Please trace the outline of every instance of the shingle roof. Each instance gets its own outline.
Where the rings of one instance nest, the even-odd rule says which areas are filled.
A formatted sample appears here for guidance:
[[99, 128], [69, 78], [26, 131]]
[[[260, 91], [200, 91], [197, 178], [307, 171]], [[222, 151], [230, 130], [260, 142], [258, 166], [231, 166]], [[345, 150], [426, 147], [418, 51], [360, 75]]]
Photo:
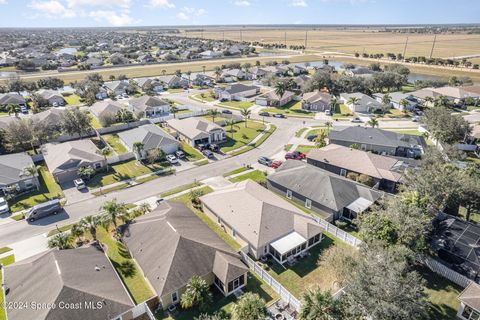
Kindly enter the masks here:
[[113, 101], [109, 100], [110, 101], [99, 101], [94, 103], [90, 108], [90, 112], [96, 116], [97, 118], [108, 113], [108, 114], [112, 114], [115, 115], [118, 111], [122, 109], [122, 107], [121, 103], [117, 101]]
[[410, 92], [411, 95], [420, 99], [424, 99], [427, 97], [436, 98], [442, 95], [436, 91], [435, 92], [435, 88], [425, 88], [412, 92]]
[[329, 104], [332, 97], [330, 94], [318, 91], [317, 89], [316, 91], [305, 93], [303, 95], [302, 100], [312, 103], [318, 102], [320, 101], [326, 104]]
[[290, 91], [285, 91], [281, 98], [274, 90], [271, 91], [267, 92], [257, 97], [260, 98], [266, 98], [270, 100], [282, 100], [290, 98], [294, 96], [296, 94]]
[[[9, 291], [5, 298], [7, 302], [57, 303], [57, 307], [53, 309], [45, 308], [40, 308], [36, 310], [32, 308], [13, 308], [8, 310], [8, 318], [12, 320], [40, 320], [44, 319], [53, 320], [67, 319], [72, 320], [95, 319], [110, 319], [132, 308], [134, 304], [128, 295], [119, 278], [103, 251], [93, 247], [67, 250], [51, 250], [9, 266], [5, 267], [5, 284]], [[58, 305], [61, 301], [68, 303], [78, 303], [82, 304], [82, 309], [62, 309]], [[97, 309], [89, 309], [84, 306], [89, 302], [102, 302], [104, 307]]]
[[334, 211], [339, 211], [361, 197], [374, 202], [382, 196], [382, 193], [371, 189], [363, 185], [311, 165], [304, 162], [292, 160], [287, 160], [272, 174], [268, 176], [268, 180], [280, 185], [294, 192], [302, 195]]
[[215, 123], [205, 120], [197, 118], [191, 117], [184, 119], [172, 119], [167, 121], [168, 125], [185, 136], [192, 140], [200, 138], [208, 137], [210, 131], [217, 129], [224, 129]]
[[133, 98], [129, 100], [129, 104], [136, 110], [144, 111], [148, 108], [151, 107], [155, 107], [168, 105], [170, 104], [166, 101], [157, 97], [155, 97], [146, 95], [137, 98]]
[[239, 261], [239, 256], [189, 209], [183, 203], [163, 203], [150, 213], [136, 219], [134, 223], [129, 225], [124, 240], [133, 256], [139, 264], [145, 275], [159, 296], [175, 291], [186, 285], [193, 275], [204, 276], [213, 271], [225, 284], [245, 273], [248, 269]]
[[14, 154], [10, 154], [0, 155], [0, 186], [5, 185], [9, 185], [25, 179], [25, 176], [21, 176], [25, 170], [23, 169], [34, 164], [30, 156], [25, 153], [16, 153]]
[[0, 105], [15, 104], [25, 104], [25, 99], [20, 95], [16, 93], [7, 93], [3, 94], [0, 94]]
[[204, 205], [217, 215], [253, 246], [258, 248], [294, 231], [300, 233], [303, 237], [307, 239], [320, 232], [320, 227], [307, 215], [294, 206], [271, 191], [263, 187], [251, 180], [246, 180], [236, 184], [231, 187], [208, 194], [200, 198]]
[[480, 94], [465, 90], [464, 88], [460, 87], [454, 87], [449, 86], [445, 87], [436, 88], [433, 90], [444, 96], [451, 97], [457, 99], [462, 99], [470, 97], [476, 98], [480, 97]]
[[392, 147], [406, 147], [423, 146], [425, 145], [425, 141], [423, 137], [419, 136], [398, 133], [390, 131], [375, 128], [355, 126], [350, 127], [347, 127], [340, 130], [332, 130], [329, 135], [329, 139], [334, 140], [338, 140], [350, 142], [358, 144], [369, 144]]
[[480, 311], [480, 285], [472, 281], [463, 291], [459, 296], [459, 300], [478, 311]]
[[98, 149], [92, 141], [88, 139], [80, 140], [59, 143], [51, 143], [45, 144], [42, 148], [42, 153], [50, 172], [54, 173], [56, 172], [60, 172], [73, 167], [78, 167], [84, 162], [88, 163], [101, 161], [105, 158], [97, 153]]
[[32, 119], [37, 121], [48, 122], [52, 124], [59, 125], [61, 122], [61, 115], [62, 115], [64, 111], [63, 109], [52, 108], [45, 111], [32, 115]]
[[129, 130], [118, 133], [118, 135], [123, 142], [132, 150], [134, 149], [133, 147], [134, 143], [139, 142], [143, 143], [144, 147], [144, 150], [149, 150], [163, 147], [169, 145], [174, 144], [178, 144], [174, 137], [173, 137], [159, 128], [159, 127], [153, 124], [147, 124], [138, 127], [134, 129]]
[[319, 149], [313, 149], [308, 153], [307, 158], [322, 162], [352, 171], [368, 175], [369, 176], [380, 179], [385, 179], [391, 181], [399, 181], [403, 175], [397, 171], [402, 167], [402, 162], [392, 158], [371, 153], [343, 146], [332, 144]]
[[249, 86], [242, 84], [232, 84], [234, 85], [227, 86], [225, 89], [225, 91], [231, 94], [234, 94], [246, 91], [251, 91], [249, 90], [257, 89], [257, 87], [253, 86]]

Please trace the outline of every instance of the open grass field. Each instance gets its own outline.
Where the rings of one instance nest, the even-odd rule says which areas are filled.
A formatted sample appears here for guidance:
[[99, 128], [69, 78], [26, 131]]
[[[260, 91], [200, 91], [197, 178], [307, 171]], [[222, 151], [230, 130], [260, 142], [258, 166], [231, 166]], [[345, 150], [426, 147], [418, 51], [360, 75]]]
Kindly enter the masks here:
[[258, 122], [248, 121], [247, 123], [247, 127], [245, 127], [245, 122], [241, 122], [232, 127], [232, 132], [230, 126], [225, 126], [227, 137], [227, 141], [221, 145], [221, 152], [228, 152], [246, 145], [248, 144], [264, 130], [266, 126], [263, 124]]

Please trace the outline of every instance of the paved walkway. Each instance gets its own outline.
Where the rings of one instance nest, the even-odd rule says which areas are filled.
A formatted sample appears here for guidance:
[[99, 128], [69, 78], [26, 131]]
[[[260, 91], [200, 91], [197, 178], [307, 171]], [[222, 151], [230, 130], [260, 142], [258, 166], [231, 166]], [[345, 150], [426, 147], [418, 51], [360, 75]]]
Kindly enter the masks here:
[[28, 258], [42, 252], [48, 250], [48, 241], [47, 234], [42, 234], [35, 236], [22, 241], [17, 242], [8, 246], [13, 249], [13, 252], [15, 256], [15, 261], [20, 261]]

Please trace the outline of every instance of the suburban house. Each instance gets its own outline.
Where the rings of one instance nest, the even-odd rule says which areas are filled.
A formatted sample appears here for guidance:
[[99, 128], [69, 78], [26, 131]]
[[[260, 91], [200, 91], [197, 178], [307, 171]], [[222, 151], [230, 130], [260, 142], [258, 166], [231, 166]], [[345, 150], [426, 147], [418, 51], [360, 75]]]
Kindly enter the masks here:
[[256, 66], [251, 68], [250, 68], [249, 72], [250, 72], [252, 79], [260, 79], [264, 77], [267, 73], [263, 68]]
[[239, 101], [245, 101], [259, 93], [259, 88], [255, 86], [249, 86], [242, 84], [233, 84], [223, 88], [215, 88], [215, 94], [218, 100]]
[[294, 80], [297, 89], [299, 89], [311, 78], [308, 76], [303, 74], [295, 77], [294, 76], [293, 82]]
[[221, 79], [226, 82], [232, 82], [236, 81], [245, 80], [247, 77], [247, 75], [243, 70], [239, 69], [227, 69], [222, 72]]
[[363, 67], [359, 67], [354, 69], [349, 69], [344, 72], [345, 74], [345, 75], [353, 77], [362, 77], [367, 78], [373, 76], [373, 74], [376, 72], [368, 68]]
[[331, 144], [327, 146], [319, 149], [312, 149], [307, 156], [307, 162], [312, 165], [344, 177], [351, 177], [350, 172], [356, 176], [361, 175], [367, 176], [372, 178], [371, 184], [374, 188], [391, 192], [394, 192], [397, 184], [401, 181], [404, 168], [404, 163], [394, 158], [383, 156], [335, 144]]
[[226, 139], [226, 133], [224, 128], [212, 122], [200, 118], [190, 117], [191, 118], [179, 119], [171, 119], [167, 121], [167, 125], [177, 133], [179, 138], [193, 147], [199, 144], [216, 143], [223, 143]]
[[[383, 105], [379, 102], [373, 98], [365, 94], [358, 92], [354, 93], [341, 93], [339, 100], [343, 103], [353, 112], [365, 113], [369, 113], [373, 112], [377, 110], [383, 110]], [[355, 98], [359, 101], [355, 103], [349, 103], [350, 98]]]
[[73, 181], [79, 177], [78, 170], [82, 167], [89, 166], [97, 170], [103, 168], [106, 164], [105, 158], [99, 154], [99, 151], [93, 142], [89, 139], [85, 139], [59, 143], [48, 143], [42, 146], [42, 153], [48, 168], [58, 183], [64, 183]]
[[304, 93], [302, 99], [302, 109], [306, 110], [319, 112], [323, 112], [327, 110], [331, 110], [331, 102], [332, 96], [328, 93], [322, 92], [317, 90], [312, 92]]
[[32, 176], [26, 172], [26, 168], [34, 166], [32, 159], [27, 153], [16, 153], [14, 154], [10, 154], [0, 155], [0, 189], [4, 194], [15, 193], [21, 193], [39, 187], [38, 173], [36, 173]]
[[158, 296], [163, 310], [171, 305], [178, 304], [190, 279], [194, 276], [200, 276], [210, 285], [214, 285], [223, 295], [227, 296], [246, 286], [248, 268], [241, 262], [239, 254], [235, 252], [190, 210], [184, 204], [171, 202], [163, 202], [153, 211], [143, 216], [136, 218], [134, 222], [128, 225], [123, 237], [124, 242], [141, 269], [145, 277]]
[[79, 320], [90, 319], [133, 319], [132, 314], [124, 318], [120, 316], [129, 310], [135, 305], [108, 258], [101, 249], [91, 246], [76, 249], [62, 250], [53, 249], [38, 254], [4, 268], [5, 302], [14, 305], [27, 303], [34, 303], [38, 306], [56, 305], [56, 308], [44, 307], [6, 308], [8, 320], [36, 320], [59, 319]]
[[129, 100], [128, 105], [129, 110], [140, 117], [153, 117], [167, 115], [170, 110], [170, 104], [168, 101], [152, 96], [145, 95], [137, 98], [133, 98]]
[[160, 149], [166, 154], [172, 154], [178, 150], [179, 144], [176, 139], [164, 131], [154, 124], [146, 124], [130, 130], [119, 132], [118, 135], [121, 141], [130, 152], [136, 152], [134, 145], [138, 142], [142, 143], [143, 146], [141, 152], [141, 159], [147, 157], [149, 151], [156, 149]]
[[463, 290], [458, 299], [460, 300], [460, 305], [457, 313], [457, 317], [462, 320], [467, 320], [480, 319], [480, 285], [471, 280], [469, 285]]
[[474, 85], [470, 86], [466, 86], [462, 87], [463, 89], [464, 90], [472, 94], [476, 94], [476, 95], [480, 96], [480, 85]]
[[[390, 105], [394, 108], [402, 111], [406, 108], [407, 110], [411, 110], [415, 108], [417, 106], [417, 102], [415, 98], [411, 94], [399, 92], [391, 92], [393, 93], [388, 93], [388, 94], [390, 98]], [[384, 93], [375, 93], [377, 94], [373, 94], [373, 96], [378, 102], [382, 103], [382, 100], [385, 95]], [[404, 107], [402, 100], [405, 100], [408, 104]]]
[[31, 118], [32, 120], [49, 124], [49, 126], [54, 127], [60, 128], [62, 119], [62, 114], [64, 113], [64, 109], [62, 108], [51, 108], [46, 110], [32, 115]]
[[324, 217], [328, 221], [339, 219], [353, 220], [360, 214], [365, 211], [384, 194], [351, 180], [337, 175], [304, 162], [292, 160], [287, 160], [272, 174], [267, 177], [267, 188], [301, 205], [308, 207]]
[[158, 79], [154, 78], [136, 78], [135, 80], [138, 86], [144, 91], [151, 90], [157, 93], [164, 91], [164, 86], [163, 82]]
[[122, 104], [118, 101], [110, 100], [106, 101], [102, 101], [94, 103], [89, 109], [92, 114], [98, 119], [100, 119], [108, 117], [115, 117], [119, 111], [123, 108]]
[[427, 97], [434, 99], [435, 99], [441, 96], [441, 94], [436, 91], [435, 88], [425, 88], [415, 91], [409, 93], [418, 100], [417, 101], [417, 102], [422, 103], [426, 106], [428, 107], [432, 107], [434, 102], [430, 102], [426, 101]]
[[160, 76], [155, 79], [157, 79], [163, 83], [166, 88], [183, 88], [188, 87], [188, 79], [185, 79], [176, 75], [166, 75], [164, 76]]
[[1, 94], [0, 92], [0, 105], [8, 105], [10, 104], [20, 106], [25, 106], [26, 104], [24, 97], [17, 93], [9, 93]]
[[50, 90], [41, 90], [37, 92], [39, 93], [38, 94], [46, 100], [48, 101], [49, 105], [55, 107], [62, 106], [66, 104], [66, 102], [64, 98], [58, 91]]
[[339, 130], [331, 130], [329, 134], [329, 143], [340, 145], [348, 147], [355, 145], [361, 150], [370, 151], [376, 153], [402, 157], [417, 158], [421, 156], [426, 145], [425, 139], [421, 136], [412, 135], [394, 132], [375, 128], [355, 126], [350, 127], [346, 127]]
[[276, 194], [251, 180], [245, 180], [227, 188], [200, 197], [204, 213], [213, 221], [219, 224], [225, 232], [231, 236], [253, 256], [257, 259], [269, 254], [281, 264], [290, 261], [299, 255], [303, 254], [321, 241], [322, 237], [321, 229], [314, 219]]
[[446, 97], [455, 102], [455, 103], [459, 103], [463, 102], [466, 98], [472, 98], [476, 99], [480, 98], [480, 94], [473, 92], [467, 90], [461, 87], [457, 87], [448, 86], [432, 89], [441, 95]]
[[130, 83], [126, 80], [121, 80], [117, 81], [105, 82], [103, 86], [107, 91], [108, 94], [112, 94], [116, 96], [120, 96], [126, 94], [126, 90]]
[[271, 106], [280, 107], [292, 101], [296, 94], [290, 91], [285, 91], [281, 97], [274, 91], [276, 90], [273, 90], [266, 93], [260, 95], [255, 98], [255, 102], [257, 105], [266, 106]]
[[213, 86], [213, 85], [215, 82], [215, 78], [212, 76], [206, 74], [200, 73], [195, 74], [192, 81], [192, 85], [199, 86]]

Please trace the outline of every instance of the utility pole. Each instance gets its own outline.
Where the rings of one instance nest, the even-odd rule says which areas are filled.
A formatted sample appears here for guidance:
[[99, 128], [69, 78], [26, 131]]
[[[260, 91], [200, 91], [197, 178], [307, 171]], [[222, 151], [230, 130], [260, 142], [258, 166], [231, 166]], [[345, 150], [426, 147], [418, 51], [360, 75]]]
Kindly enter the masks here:
[[305, 51], [307, 47], [308, 32], [308, 30], [306, 30], [305, 35], [305, 43], [304, 47], [305, 45]]
[[224, 30], [222, 31], [223, 41], [225, 41], [225, 31]]
[[403, 57], [405, 60], [406, 51], [408, 43], [409, 37], [407, 36], [403, 52]]
[[287, 33], [285, 30], [284, 37], [284, 43], [286, 49], [287, 46]]
[[432, 58], [433, 53], [435, 44], [436, 42], [436, 34], [435, 34], [431, 50], [430, 55], [431, 56], [428, 58]]

